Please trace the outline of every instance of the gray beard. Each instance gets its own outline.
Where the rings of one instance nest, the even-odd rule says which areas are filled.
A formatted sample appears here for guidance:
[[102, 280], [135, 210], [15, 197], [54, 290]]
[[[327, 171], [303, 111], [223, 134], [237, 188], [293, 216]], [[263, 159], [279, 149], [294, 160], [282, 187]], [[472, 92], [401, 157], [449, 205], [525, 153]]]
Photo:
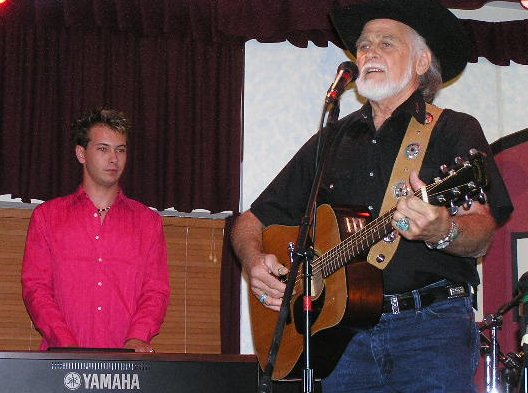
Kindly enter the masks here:
[[380, 101], [394, 96], [404, 89], [412, 80], [412, 72], [410, 67], [407, 72], [400, 81], [387, 81], [379, 82], [371, 81], [365, 82], [362, 74], [356, 81], [357, 93], [369, 100], [374, 101]]

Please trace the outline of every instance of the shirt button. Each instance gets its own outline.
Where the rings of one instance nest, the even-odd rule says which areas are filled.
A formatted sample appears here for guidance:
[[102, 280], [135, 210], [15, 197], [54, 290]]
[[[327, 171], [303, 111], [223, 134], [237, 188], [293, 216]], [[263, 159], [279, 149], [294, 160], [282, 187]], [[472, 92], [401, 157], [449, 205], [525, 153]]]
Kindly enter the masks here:
[[372, 177], [374, 177], [374, 172], [369, 172], [369, 176]]
[[102, 282], [98, 282], [97, 284], [100, 288], [102, 286]]
[[95, 238], [97, 240], [99, 240], [99, 235], [96, 235]]
[[97, 212], [96, 214], [95, 212], [93, 215], [94, 218], [97, 218], [98, 216]]
[[98, 311], [101, 311], [102, 309], [101, 305], [100, 307], [99, 305], [97, 308]]
[[374, 208], [372, 205], [369, 205], [368, 208], [368, 210], [372, 211]]
[[378, 143], [377, 142], [377, 140], [376, 139], [372, 139], [371, 143], [374, 144]]
[[100, 256], [97, 260], [98, 262], [102, 262], [103, 260]]

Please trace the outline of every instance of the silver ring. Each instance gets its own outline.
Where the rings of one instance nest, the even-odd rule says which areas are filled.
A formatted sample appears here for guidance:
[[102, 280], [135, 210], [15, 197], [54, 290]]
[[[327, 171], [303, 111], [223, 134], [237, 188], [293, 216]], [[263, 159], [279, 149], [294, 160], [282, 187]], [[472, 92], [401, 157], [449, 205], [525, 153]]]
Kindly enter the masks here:
[[409, 230], [410, 228], [410, 222], [408, 217], [403, 217], [396, 221], [396, 225], [400, 230], [404, 231], [404, 232]]
[[280, 275], [281, 277], [281, 272], [284, 268], [283, 267], [279, 267], [277, 271], [279, 277]]
[[259, 298], [259, 302], [263, 304], [265, 304], [266, 301], [268, 297], [269, 296], [265, 293], [263, 293]]

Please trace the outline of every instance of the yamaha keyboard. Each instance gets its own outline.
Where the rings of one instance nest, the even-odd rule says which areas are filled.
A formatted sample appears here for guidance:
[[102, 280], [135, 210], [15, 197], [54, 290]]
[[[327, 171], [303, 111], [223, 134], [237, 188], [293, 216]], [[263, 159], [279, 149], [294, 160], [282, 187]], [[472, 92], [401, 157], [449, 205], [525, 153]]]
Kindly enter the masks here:
[[259, 370], [255, 355], [227, 355], [151, 354], [108, 352], [0, 352], [0, 393], [59, 393], [64, 392], [73, 393], [103, 392], [190, 393], [241, 393], [257, 391]]

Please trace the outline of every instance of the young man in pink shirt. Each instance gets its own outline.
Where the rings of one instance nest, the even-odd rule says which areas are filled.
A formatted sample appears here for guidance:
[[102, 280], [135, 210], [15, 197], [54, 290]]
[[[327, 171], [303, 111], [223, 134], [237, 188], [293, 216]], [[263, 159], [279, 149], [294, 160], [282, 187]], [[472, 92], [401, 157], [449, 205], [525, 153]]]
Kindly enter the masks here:
[[75, 193], [46, 202], [36, 208], [29, 224], [22, 270], [23, 299], [34, 324], [43, 337], [41, 351], [50, 347], [129, 348], [139, 352], [154, 352], [150, 342], [159, 332], [170, 298], [166, 245], [161, 218], [158, 214], [142, 204], [125, 196], [119, 185], [119, 180], [125, 168], [127, 157], [127, 141], [130, 125], [122, 113], [111, 109], [98, 109], [90, 112], [74, 124], [75, 155], [83, 168], [83, 182]]

